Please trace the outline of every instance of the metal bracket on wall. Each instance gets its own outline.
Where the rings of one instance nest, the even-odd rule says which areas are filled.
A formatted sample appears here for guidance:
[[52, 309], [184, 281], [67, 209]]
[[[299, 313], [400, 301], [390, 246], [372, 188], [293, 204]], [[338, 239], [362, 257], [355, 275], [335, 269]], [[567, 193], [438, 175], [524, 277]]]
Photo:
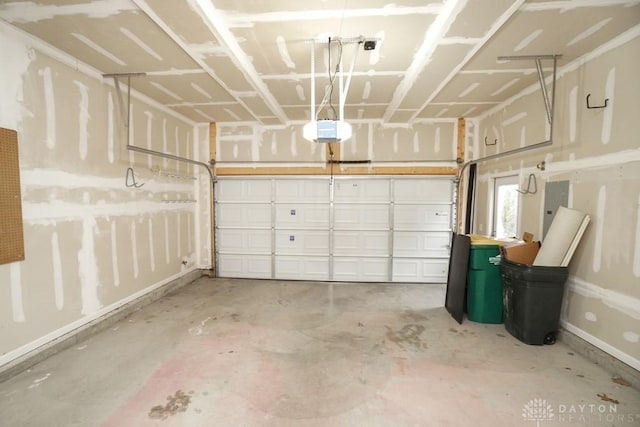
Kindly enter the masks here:
[[[103, 78], [113, 78], [115, 87], [116, 89], [118, 102], [124, 122], [124, 125], [128, 130], [130, 121], [131, 91], [131, 77], [146, 76], [146, 73], [141, 72], [137, 73], [117, 73], [103, 74]], [[127, 99], [126, 110], [122, 94], [122, 91], [120, 87], [119, 78], [123, 78], [126, 77], [127, 81]], [[127, 145], [129, 145], [129, 133], [127, 133]]]
[[[537, 192], [537, 183], [535, 174], [531, 173], [530, 175], [529, 173], [527, 188], [524, 190], [516, 189], [517, 192], [521, 194], [536, 194]], [[533, 190], [532, 187], [532, 183], [533, 185]]]
[[587, 109], [600, 109], [605, 108], [608, 106], [609, 98], [605, 98], [604, 100], [604, 104], [596, 106], [590, 105], [590, 104], [589, 100], [591, 95], [589, 92], [586, 97], [586, 103]]
[[[533, 60], [535, 63], [543, 99], [547, 116], [548, 122], [552, 127], [553, 123], [554, 102], [555, 94], [556, 72], [557, 60], [563, 55], [553, 54], [551, 55], [533, 55], [511, 56], [500, 56], [496, 59], [503, 61], [524, 60]], [[542, 60], [546, 60], [553, 60], [553, 82], [551, 100], [548, 94], [542, 67]], [[551, 140], [552, 131], [550, 136], [549, 140]]]
[[[560, 54], [550, 54], [548, 55], [532, 55], [510, 56], [500, 56], [496, 59], [503, 61], [526, 60], [533, 60], [535, 63], [548, 123], [549, 125], [549, 136], [547, 140], [527, 146], [518, 148], [501, 153], [497, 153], [473, 160], [467, 161], [460, 169], [457, 179], [459, 187], [466, 168], [472, 164], [476, 164], [485, 161], [520, 153], [535, 149], [540, 148], [553, 144], [554, 115], [555, 103], [555, 97], [557, 74], [557, 61], [563, 56]], [[545, 78], [542, 66], [542, 60], [551, 60], [553, 65], [552, 71], [551, 92], [549, 95], [545, 82]]]
[[[160, 157], [196, 165], [203, 167], [206, 169], [210, 176], [212, 183], [215, 183], [215, 177], [209, 165], [206, 163], [170, 154], [148, 149], [141, 147], [130, 145], [130, 134], [129, 130], [131, 102], [131, 77], [141, 76], [145, 76], [147, 73], [113, 73], [111, 74], [103, 74], [103, 77], [108, 78], [113, 78], [118, 97], [118, 102], [120, 106], [121, 112], [124, 118], [124, 125], [127, 129], [127, 143], [126, 148], [129, 150]], [[122, 92], [120, 88], [119, 80], [122, 76], [127, 78], [127, 99], [126, 108], [122, 96]]]
[[497, 139], [494, 139], [493, 143], [488, 142], [488, 140], [486, 136], [484, 138], [484, 142], [485, 146], [493, 146], [497, 144]]
[[[216, 180], [214, 173], [209, 165], [206, 163], [174, 155], [136, 146], [130, 145], [130, 134], [129, 130], [131, 103], [131, 77], [141, 76], [145, 76], [147, 73], [114, 73], [110, 74], [103, 74], [103, 77], [108, 78], [113, 78], [116, 90], [117, 90], [119, 105], [124, 118], [124, 124], [127, 129], [127, 143], [126, 148], [129, 150], [160, 157], [201, 166], [208, 172], [213, 186]], [[122, 92], [120, 88], [119, 80], [122, 76], [127, 78], [127, 99], [126, 110], [122, 96]]]
[[127, 170], [125, 180], [125, 186], [128, 188], [134, 188], [138, 189], [144, 186], [144, 183], [138, 183], [133, 168], [129, 167]]
[[[146, 73], [117, 73], [103, 74], [103, 78], [113, 78], [117, 94], [119, 106], [124, 119], [124, 125], [127, 131], [126, 144], [127, 150], [139, 152], [150, 155], [187, 163], [203, 167], [208, 173], [210, 177], [211, 185], [212, 202], [211, 207], [212, 211], [214, 210], [213, 201], [215, 198], [215, 187], [216, 179], [215, 174], [211, 167], [206, 163], [170, 154], [132, 145], [130, 143], [130, 131], [129, 127], [130, 123], [131, 99], [131, 77], [146, 76]], [[127, 98], [126, 109], [119, 82], [119, 78], [127, 78]], [[215, 227], [211, 226], [211, 248], [213, 249], [215, 242]], [[212, 264], [212, 268], [217, 273], [215, 269], [215, 256], [212, 252], [211, 258]]]

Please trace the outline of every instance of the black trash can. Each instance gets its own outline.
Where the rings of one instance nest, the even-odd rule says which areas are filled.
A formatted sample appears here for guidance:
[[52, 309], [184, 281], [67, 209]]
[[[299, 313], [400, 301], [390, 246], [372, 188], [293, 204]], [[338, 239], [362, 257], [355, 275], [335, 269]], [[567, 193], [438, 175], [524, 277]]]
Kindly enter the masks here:
[[567, 267], [530, 266], [513, 262], [503, 259], [500, 266], [503, 289], [504, 324], [509, 333], [524, 343], [534, 345], [551, 344], [555, 342], [559, 321], [564, 291], [564, 286], [568, 276]]

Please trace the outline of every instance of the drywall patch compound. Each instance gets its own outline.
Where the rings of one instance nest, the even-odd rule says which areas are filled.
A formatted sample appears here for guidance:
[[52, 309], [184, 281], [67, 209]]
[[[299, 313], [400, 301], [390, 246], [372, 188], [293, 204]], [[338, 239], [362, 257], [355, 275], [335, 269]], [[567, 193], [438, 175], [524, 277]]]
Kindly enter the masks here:
[[153, 222], [151, 217], [149, 217], [148, 220], [148, 227], [149, 249], [149, 253], [150, 267], [151, 271], [155, 271], [155, 249], [153, 235]]
[[56, 118], [55, 99], [53, 87], [53, 82], [51, 69], [50, 67], [46, 67], [39, 72], [43, 79], [44, 89], [44, 97], [46, 112], [45, 110], [46, 131], [46, 144], [47, 148], [52, 149], [56, 146]]
[[63, 279], [59, 240], [58, 233], [54, 231], [51, 237], [52, 258], [54, 293], [55, 303], [57, 310], [62, 310], [64, 306], [64, 294]]
[[112, 263], [113, 283], [116, 287], [120, 285], [119, 267], [118, 262], [117, 239], [117, 229], [115, 220], [111, 220], [110, 226], [111, 238], [111, 247]]
[[98, 297], [98, 288], [100, 285], [98, 276], [97, 259], [95, 255], [95, 251], [94, 230], [96, 226], [96, 222], [93, 216], [89, 215], [85, 215], [82, 224], [83, 231], [81, 248], [78, 252], [78, 266], [81, 288], [82, 307], [81, 312], [84, 316], [93, 313], [102, 307]]
[[114, 164], [114, 145], [115, 139], [114, 106], [113, 95], [109, 91], [107, 101], [107, 154], [109, 163]]
[[21, 271], [21, 262], [15, 262], [10, 264], [10, 279], [11, 287], [12, 309], [12, 317], [15, 322], [26, 322], [24, 311], [22, 290]]
[[577, 122], [578, 94], [578, 87], [574, 86], [571, 90], [569, 96], [569, 138], [570, 142], [575, 142], [576, 138]]
[[132, 219], [131, 224], [131, 251], [134, 277], [137, 278], [139, 275], [138, 250], [137, 252], [137, 238], [136, 221]]
[[601, 185], [598, 192], [597, 209], [595, 217], [595, 225], [596, 225], [594, 246], [593, 263], [593, 268], [594, 272], [599, 272], [601, 268], [602, 256], [602, 246], [604, 235], [604, 218], [606, 206], [606, 186]]
[[601, 135], [602, 144], [609, 144], [611, 137], [614, 105], [615, 78], [616, 72], [615, 67], [609, 70], [605, 88], [605, 99], [609, 99], [609, 103], [608, 107], [603, 109], [603, 114], [602, 137]]

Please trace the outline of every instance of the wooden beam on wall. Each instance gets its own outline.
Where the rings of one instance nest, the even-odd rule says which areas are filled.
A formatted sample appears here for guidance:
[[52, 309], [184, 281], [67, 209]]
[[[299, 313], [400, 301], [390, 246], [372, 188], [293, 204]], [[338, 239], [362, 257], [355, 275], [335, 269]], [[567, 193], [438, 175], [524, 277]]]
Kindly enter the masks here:
[[463, 118], [458, 118], [457, 125], [457, 158], [461, 168], [464, 161], [465, 151], [466, 128], [465, 119]]
[[217, 129], [216, 124], [217, 123], [213, 122], [209, 124], [209, 144], [210, 160], [215, 161], [216, 157], [216, 135]]
[[[457, 144], [458, 174], [464, 165], [465, 153], [466, 129], [465, 118], [458, 118], [457, 127]], [[457, 232], [462, 229], [464, 213], [463, 209], [465, 205], [465, 199], [463, 196], [465, 188], [462, 181], [456, 184], [458, 185], [458, 189], [456, 211], [456, 216], [457, 220], [456, 223], [457, 227], [455, 231]]]
[[450, 167], [422, 167], [418, 166], [404, 167], [400, 166], [394, 167], [386, 167], [382, 166], [378, 167], [374, 166], [370, 168], [366, 166], [355, 166], [351, 167], [339, 168], [340, 173], [334, 173], [337, 175], [341, 174], [348, 175], [456, 175], [457, 171], [456, 168]]
[[[455, 176], [457, 173], [457, 168], [451, 167], [392, 166], [385, 167], [383, 166], [346, 166], [338, 164], [333, 164], [333, 173], [335, 176], [346, 175], [432, 175]], [[330, 164], [325, 167], [306, 167], [302, 166], [292, 167], [220, 167], [216, 169], [217, 176], [257, 176], [280, 175], [330, 175], [331, 171]]]

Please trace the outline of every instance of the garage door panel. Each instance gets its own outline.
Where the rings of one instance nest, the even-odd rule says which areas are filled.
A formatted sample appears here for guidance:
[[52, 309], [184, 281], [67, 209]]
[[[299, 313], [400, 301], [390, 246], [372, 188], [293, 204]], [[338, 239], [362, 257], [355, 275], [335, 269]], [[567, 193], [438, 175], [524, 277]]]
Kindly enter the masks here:
[[248, 278], [254, 278], [267, 279], [271, 278], [271, 255], [222, 254], [218, 256], [218, 264], [217, 269], [219, 277]]
[[271, 228], [271, 204], [251, 204], [231, 203], [217, 204], [217, 226], [221, 228], [226, 227], [260, 227]]
[[334, 229], [348, 229], [352, 230], [373, 229], [385, 230], [389, 229], [390, 224], [389, 217], [389, 205], [349, 204], [336, 204], [334, 207]]
[[368, 258], [346, 257], [334, 257], [333, 262], [334, 269], [333, 280], [342, 281], [355, 281], [378, 282], [385, 282], [389, 280], [389, 265], [388, 258]]
[[451, 205], [394, 205], [394, 228], [398, 230], [417, 231], [450, 231], [451, 221]]
[[220, 253], [242, 253], [253, 254], [258, 253], [271, 254], [271, 230], [254, 230], [232, 229], [218, 229], [217, 246]]
[[295, 230], [276, 230], [276, 254], [307, 255], [329, 255], [329, 231]]
[[218, 271], [221, 277], [270, 278], [304, 280], [328, 280], [353, 281], [446, 282], [450, 233], [453, 210], [453, 183], [452, 179], [397, 177], [393, 178], [337, 177], [331, 190], [329, 177], [225, 178], [219, 180], [216, 195], [216, 248], [218, 259]]
[[394, 181], [394, 201], [399, 202], [419, 202], [438, 203], [451, 202], [453, 198], [453, 181], [450, 179], [400, 179]]
[[297, 256], [277, 255], [275, 258], [276, 270], [275, 275], [277, 279], [308, 280], [329, 280], [329, 257], [325, 257], [315, 256], [311, 257], [305, 256]]
[[329, 229], [329, 208], [328, 204], [290, 204], [286, 203], [276, 205], [275, 211], [276, 217], [275, 221], [276, 227], [283, 228], [292, 228]]
[[442, 283], [446, 282], [448, 269], [448, 259], [434, 259], [412, 258], [395, 258], [393, 261], [393, 282], [414, 282], [437, 283]]
[[339, 202], [378, 202], [387, 203], [390, 199], [390, 181], [386, 179], [375, 179], [371, 180], [359, 179], [336, 179], [334, 186], [334, 201]]
[[368, 256], [381, 255], [385, 256], [389, 255], [389, 231], [342, 231], [336, 230], [334, 233], [333, 245], [334, 243], [333, 251], [334, 255], [357, 255]]
[[281, 180], [276, 180], [275, 187], [275, 200], [282, 202], [291, 201], [316, 202], [323, 202], [328, 203], [330, 194], [329, 189], [329, 184], [328, 180], [322, 179], [311, 180], [297, 179], [285, 179]]
[[398, 231], [394, 233], [393, 248], [393, 252], [394, 256], [409, 257], [436, 257], [445, 258], [449, 256], [450, 244], [450, 232], [414, 232]]
[[224, 181], [224, 184], [216, 187], [216, 197], [218, 201], [229, 202], [271, 202], [271, 189], [272, 185], [270, 179], [258, 180], [238, 180], [234, 179]]

